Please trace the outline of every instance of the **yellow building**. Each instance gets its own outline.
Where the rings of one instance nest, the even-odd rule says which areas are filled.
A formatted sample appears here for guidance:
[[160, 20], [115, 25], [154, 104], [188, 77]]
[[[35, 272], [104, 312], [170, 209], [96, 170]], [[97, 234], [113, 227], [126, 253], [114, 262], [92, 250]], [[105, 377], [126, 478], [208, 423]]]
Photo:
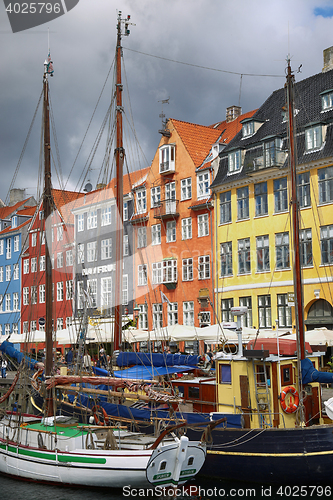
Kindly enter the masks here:
[[[215, 203], [215, 281], [218, 285], [215, 290], [215, 303], [221, 322], [234, 320], [230, 310], [232, 306], [248, 306], [248, 313], [243, 319], [243, 326], [265, 329], [277, 328], [295, 331], [295, 317], [292, 305], [293, 279], [293, 246], [291, 238], [289, 207], [291, 182], [289, 177], [286, 108], [286, 90], [283, 88], [274, 92], [252, 117], [242, 121], [242, 129], [221, 153], [219, 168], [212, 186]], [[300, 210], [302, 276], [304, 284], [304, 300], [305, 322], [308, 330], [320, 327], [333, 328], [332, 290], [333, 238], [333, 63], [325, 66], [323, 72], [295, 84], [295, 103], [294, 110], [297, 150], [297, 181]], [[325, 61], [333, 59], [332, 48], [325, 51]]]

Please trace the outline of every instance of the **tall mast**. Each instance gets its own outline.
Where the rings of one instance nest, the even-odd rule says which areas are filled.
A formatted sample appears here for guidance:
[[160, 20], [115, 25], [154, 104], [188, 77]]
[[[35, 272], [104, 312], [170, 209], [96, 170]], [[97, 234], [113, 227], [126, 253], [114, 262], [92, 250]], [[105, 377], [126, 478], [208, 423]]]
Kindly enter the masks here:
[[295, 308], [296, 328], [298, 351], [298, 357], [299, 361], [306, 358], [305, 351], [303, 295], [303, 291], [301, 278], [300, 241], [299, 232], [300, 228], [299, 219], [299, 206], [297, 192], [297, 179], [296, 168], [295, 145], [294, 114], [294, 76], [291, 71], [290, 62], [288, 58], [287, 85], [288, 128], [289, 134], [289, 164], [291, 175], [291, 214], [292, 232], [293, 254], [293, 271], [295, 302]]
[[[49, 245], [52, 245], [51, 231], [52, 225], [51, 221], [52, 205], [51, 178], [50, 143], [49, 99], [48, 74], [53, 75], [52, 63], [51, 63], [49, 54], [49, 60], [44, 62], [43, 91], [44, 96], [43, 103], [44, 133], [44, 181], [43, 204], [45, 231], [45, 258], [46, 262], [45, 285], [45, 300], [46, 304], [45, 323], [45, 343], [46, 347], [45, 362], [45, 377], [51, 376], [53, 367], [53, 347], [52, 324], [52, 269]], [[53, 406], [51, 392], [46, 396], [46, 414], [50, 416], [53, 412]]]
[[[126, 20], [121, 19], [121, 11], [118, 12], [117, 35], [116, 60], [116, 147], [115, 151], [116, 167], [116, 261], [115, 284], [115, 313], [114, 336], [114, 350], [119, 350], [122, 342], [122, 299], [123, 277], [123, 167], [125, 155], [125, 151], [123, 147], [123, 128], [122, 115], [123, 111], [122, 100], [122, 92], [123, 88], [121, 74], [121, 64], [122, 50], [121, 43], [122, 35], [128, 36], [130, 32], [128, 28], [130, 17], [128, 15]], [[122, 34], [122, 26], [124, 23], [124, 30]]]

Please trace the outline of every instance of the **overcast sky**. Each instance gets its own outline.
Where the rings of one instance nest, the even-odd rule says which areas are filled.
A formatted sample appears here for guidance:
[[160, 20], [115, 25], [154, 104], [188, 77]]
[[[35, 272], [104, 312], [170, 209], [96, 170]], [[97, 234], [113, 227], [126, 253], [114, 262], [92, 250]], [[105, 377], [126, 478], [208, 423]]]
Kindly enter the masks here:
[[[161, 100], [170, 97], [170, 102], [163, 107], [167, 117], [207, 125], [224, 120], [227, 106], [240, 104], [244, 113], [259, 107], [273, 91], [283, 86], [287, 53], [291, 54], [292, 66], [295, 71], [301, 65], [301, 73], [296, 73], [296, 81], [320, 72], [323, 66], [323, 50], [333, 45], [333, 0], [95, 0], [80, 0], [77, 6], [63, 16], [45, 25], [13, 34], [2, 1], [0, 3], [0, 81], [0, 125], [1, 169], [0, 198], [5, 199], [21, 154], [42, 88], [43, 63], [48, 53], [48, 27], [50, 31], [50, 46], [54, 69], [54, 78], [50, 79], [52, 106], [64, 181], [68, 178], [115, 54], [117, 9], [121, 9], [124, 16], [131, 15], [132, 26], [130, 36], [123, 39], [125, 67], [135, 129], [143, 155], [130, 168], [149, 166], [159, 143]], [[40, 144], [41, 116], [39, 112], [13, 187], [27, 188], [27, 195], [36, 195]], [[111, 99], [111, 79], [96, 113], [88, 135], [66, 187], [75, 189]], [[95, 188], [103, 152], [95, 155], [89, 179]], [[53, 176], [53, 186], [59, 187], [58, 178]]]

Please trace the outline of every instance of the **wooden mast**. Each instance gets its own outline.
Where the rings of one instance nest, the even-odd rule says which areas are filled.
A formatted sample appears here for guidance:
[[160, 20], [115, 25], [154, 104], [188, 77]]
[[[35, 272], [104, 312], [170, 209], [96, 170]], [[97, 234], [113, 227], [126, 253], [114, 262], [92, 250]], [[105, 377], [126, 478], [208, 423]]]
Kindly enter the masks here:
[[121, 11], [118, 12], [117, 35], [116, 60], [116, 147], [115, 151], [116, 169], [116, 261], [115, 284], [115, 312], [114, 335], [114, 350], [119, 350], [122, 343], [122, 301], [123, 279], [123, 167], [125, 155], [125, 151], [123, 145], [123, 128], [122, 115], [123, 111], [122, 100], [122, 94], [123, 88], [122, 83], [121, 68], [122, 46], [121, 48], [122, 28], [122, 24], [125, 24], [124, 36], [129, 36], [128, 26], [130, 17], [128, 15], [126, 20], [121, 19]]
[[[50, 148], [50, 132], [49, 109], [49, 90], [48, 81], [49, 65], [45, 61], [45, 65], [43, 80], [43, 92], [44, 96], [43, 103], [44, 133], [44, 181], [43, 204], [45, 231], [45, 258], [46, 262], [45, 285], [45, 301], [46, 305], [45, 320], [45, 344], [46, 348], [45, 361], [45, 376], [50, 378], [53, 368], [53, 343], [52, 320], [52, 269], [49, 245], [52, 245], [51, 231], [52, 227], [51, 217], [52, 211], [51, 173]], [[53, 408], [52, 393], [48, 389], [46, 397], [46, 415], [49, 416], [53, 414]]]
[[300, 227], [299, 220], [299, 205], [297, 193], [296, 155], [295, 150], [294, 110], [294, 95], [293, 91], [294, 81], [294, 76], [291, 71], [290, 61], [288, 58], [287, 85], [288, 126], [289, 138], [289, 164], [291, 175], [291, 216], [292, 232], [293, 254], [293, 271], [295, 302], [295, 310], [296, 330], [298, 350], [298, 357], [299, 361], [306, 358], [305, 349], [304, 317], [303, 296], [303, 290], [301, 278], [301, 255], [299, 231]]

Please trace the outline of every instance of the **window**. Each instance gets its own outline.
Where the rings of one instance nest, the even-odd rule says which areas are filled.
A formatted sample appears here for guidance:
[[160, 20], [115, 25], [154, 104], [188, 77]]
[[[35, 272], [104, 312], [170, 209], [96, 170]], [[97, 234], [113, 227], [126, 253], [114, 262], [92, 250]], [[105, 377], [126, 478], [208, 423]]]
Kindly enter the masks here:
[[4, 311], [3, 310], [3, 306], [4, 298], [2, 294], [0, 296], [0, 312]]
[[329, 166], [331, 167], [323, 168], [318, 170], [319, 195], [319, 203], [323, 204], [324, 203], [328, 203], [333, 201], [333, 166]]
[[176, 186], [175, 182], [170, 182], [165, 185], [165, 213], [168, 214], [175, 214], [176, 212]]
[[[265, 142], [263, 147], [264, 149], [264, 158], [265, 166], [266, 168], [274, 166], [279, 165], [279, 162], [282, 167], [282, 161], [280, 162], [282, 158], [279, 158], [279, 154], [282, 150], [282, 140], [278, 138], [274, 140]], [[283, 163], [284, 161], [285, 157], [283, 156]]]
[[309, 172], [304, 172], [306, 173], [298, 174], [297, 177], [297, 188], [298, 200], [300, 208], [310, 207], [311, 205], [310, 190], [310, 176]]
[[10, 325], [11, 324], [7, 323], [5, 325], [5, 335], [9, 335], [10, 333]]
[[246, 219], [249, 218], [249, 191], [248, 186], [245, 186], [245, 187], [237, 189], [237, 216], [238, 220]]
[[287, 181], [287, 177], [279, 179], [274, 180], [274, 191], [275, 211], [276, 213], [286, 211], [288, 210], [288, 204]]
[[306, 151], [312, 151], [321, 148], [323, 142], [322, 125], [317, 125], [312, 127], [305, 130], [305, 147]]
[[183, 302], [183, 324], [189, 326], [194, 326], [194, 303], [193, 301], [189, 301], [187, 302]]
[[137, 230], [137, 248], [143, 248], [147, 246], [147, 229], [144, 225], [144, 227], [138, 227]]
[[243, 137], [247, 137], [253, 134], [254, 134], [254, 123], [253, 121], [249, 121], [244, 123], [242, 123], [242, 135]]
[[4, 269], [2, 265], [0, 268], [0, 282], [3, 282], [4, 274]]
[[29, 330], [29, 325], [28, 321], [24, 321], [23, 324], [23, 334], [27, 334]]
[[210, 278], [210, 256], [208, 255], [204, 255], [206, 256], [202, 256], [198, 257], [198, 278], [199, 280], [208, 279]]
[[256, 245], [257, 267], [257, 272], [268, 271], [270, 270], [269, 249], [269, 236], [267, 235], [263, 235], [265, 236], [260, 236], [256, 237]]
[[275, 236], [276, 258], [276, 269], [287, 269], [290, 267], [289, 244], [289, 232], [283, 233], [277, 233]]
[[175, 170], [175, 146], [173, 145], [165, 145], [159, 149], [159, 172], [162, 173]]
[[37, 272], [37, 257], [33, 257], [32, 259], [31, 257], [31, 272], [33, 273]]
[[239, 171], [241, 167], [241, 152], [242, 151], [238, 150], [228, 154], [228, 172], [231, 173]]
[[153, 329], [158, 329], [163, 327], [163, 305], [159, 303], [157, 304], [153, 304]]
[[324, 264], [332, 264], [333, 262], [333, 225], [327, 225], [329, 226], [324, 226], [320, 228], [321, 250], [321, 263]]
[[169, 259], [171, 260], [167, 260], [163, 261], [163, 283], [176, 283], [178, 278], [177, 271], [177, 260], [173, 259]]
[[18, 252], [19, 250], [19, 235], [15, 235], [17, 236], [14, 236], [14, 252]]
[[226, 242], [220, 244], [220, 265], [221, 271], [220, 275], [223, 276], [230, 276], [233, 274], [232, 263], [232, 242]]
[[67, 329], [72, 326], [72, 317], [66, 317], [66, 327]]
[[41, 245], [45, 245], [45, 231], [41, 231], [40, 235]]
[[123, 275], [123, 279], [122, 296], [122, 305], [127, 305], [128, 303], [128, 275]]
[[39, 264], [40, 270], [41, 271], [45, 271], [46, 261], [46, 257], [44, 256], [40, 256]]
[[77, 260], [78, 264], [80, 264], [84, 263], [84, 243], [81, 243], [77, 245]]
[[77, 301], [78, 309], [83, 309], [84, 305], [84, 285], [83, 281], [78, 281], [77, 284]]
[[4, 251], [4, 241], [2, 238], [0, 241], [0, 255], [3, 255]]
[[12, 326], [12, 333], [14, 334], [18, 334], [18, 323], [13, 323]]
[[138, 189], [136, 193], [136, 202], [137, 212], [138, 214], [145, 213], [147, 209], [146, 198], [146, 189]]
[[193, 259], [191, 258], [187, 258], [189, 259], [183, 259], [182, 262], [182, 280], [185, 281], [189, 281], [193, 280]]
[[70, 280], [66, 281], [66, 300], [72, 300], [73, 298], [73, 280]]
[[209, 215], [207, 214], [201, 214], [203, 215], [198, 215], [198, 237], [208, 236], [209, 234]]
[[103, 226], [110, 225], [112, 221], [111, 206], [106, 207], [102, 208], [101, 213], [101, 226]]
[[13, 269], [13, 278], [14, 280], [18, 280], [19, 278], [19, 264], [14, 264]]
[[87, 280], [87, 291], [89, 296], [90, 302], [89, 300], [90, 306], [90, 307], [95, 308], [97, 307], [97, 280], [95, 279], [91, 279], [93, 280]]
[[101, 306], [103, 309], [107, 309], [111, 308], [112, 304], [112, 281], [111, 277], [104, 277], [106, 278], [101, 278]]
[[321, 94], [322, 96], [322, 111], [324, 111], [332, 109], [333, 105], [333, 92], [331, 91], [326, 91], [326, 92]]
[[167, 308], [168, 306], [168, 326], [171, 326], [178, 323], [178, 303], [176, 302], [173, 303], [169, 302]]
[[231, 222], [231, 191], [226, 191], [228, 192], [222, 193], [220, 195], [220, 224]]
[[31, 235], [31, 244], [34, 248], [36, 246], [37, 242], [37, 233], [35, 232], [34, 231]]
[[209, 172], [203, 172], [203, 173], [197, 175], [197, 187], [198, 191], [197, 196], [198, 198], [205, 197], [209, 196], [210, 192], [209, 189], [210, 181]]
[[63, 239], [63, 226], [61, 225], [59, 226], [57, 226], [57, 241], [62, 241]]
[[247, 313], [241, 316], [241, 321], [242, 327], [247, 327], [252, 328], [252, 300], [250, 296], [248, 297], [240, 297], [239, 300], [239, 305], [245, 307], [247, 307]]
[[168, 221], [166, 225], [166, 240], [168, 243], [177, 241], [176, 240], [176, 221]]
[[41, 284], [43, 285], [39, 285], [39, 303], [45, 303], [45, 284]]
[[181, 181], [181, 200], [185, 200], [193, 198], [192, 197], [192, 180], [189, 176], [189, 178], [183, 179]]
[[279, 327], [291, 327], [292, 325], [291, 307], [288, 306], [287, 294], [278, 294], [277, 297], [277, 312], [279, 323]]
[[139, 329], [143, 329], [147, 330], [148, 328], [148, 305], [146, 304], [140, 304], [139, 307], [140, 308], [139, 315]]
[[25, 274], [29, 274], [29, 259], [24, 259], [23, 262], [23, 273]]
[[97, 227], [97, 209], [88, 211], [87, 218], [87, 230], [92, 229]]
[[91, 242], [88, 242], [87, 245], [87, 262], [93, 262], [97, 260], [97, 242], [95, 241]]
[[246, 239], [242, 239], [238, 240], [238, 270], [239, 274], [243, 274], [250, 273], [251, 271], [251, 267], [250, 244], [250, 239], [248, 238], [244, 238]]
[[184, 240], [193, 238], [192, 237], [192, 221], [191, 216], [190, 218], [186, 218], [182, 219], [182, 239]]
[[231, 384], [231, 365], [227, 364], [220, 364], [219, 367], [219, 384]]
[[11, 238], [7, 238], [6, 241], [6, 259], [11, 259]]
[[19, 309], [19, 296], [18, 292], [14, 292], [13, 295], [13, 311], [18, 311]]
[[77, 217], [77, 228], [78, 232], [84, 231], [84, 214], [79, 214]]
[[101, 259], [103, 260], [110, 259], [112, 256], [112, 239], [110, 238], [106, 238], [108, 239], [101, 240]]
[[151, 188], [151, 208], [153, 208], [157, 206], [159, 206], [161, 199], [161, 190], [160, 186], [156, 186]]
[[36, 320], [32, 320], [30, 323], [30, 331], [32, 332], [36, 332], [37, 328], [37, 322]]
[[11, 279], [11, 265], [6, 265], [6, 281], [10, 281]]
[[63, 301], [63, 295], [64, 297], [63, 290], [63, 282], [57, 282], [57, 301]]
[[288, 365], [285, 365], [281, 366], [280, 370], [281, 376], [281, 381], [283, 386], [284, 386], [295, 383], [293, 381], [293, 373], [292, 364]]
[[255, 203], [255, 213], [256, 217], [268, 214], [268, 208], [267, 187], [267, 182], [263, 182], [254, 185]]
[[37, 286], [31, 286], [31, 304], [37, 304]]
[[24, 287], [23, 290], [23, 305], [29, 305], [29, 287]]
[[63, 328], [63, 318], [57, 318], [57, 330], [62, 330]]
[[305, 229], [300, 231], [300, 238], [301, 260], [301, 265], [304, 266], [312, 266], [313, 264], [312, 247], [312, 233], [311, 229]]
[[129, 239], [128, 235], [124, 235], [123, 238], [123, 254], [124, 256], [128, 256], [129, 254]]
[[157, 262], [152, 264], [152, 283], [154, 284], [158, 284], [163, 282], [163, 273], [162, 268], [163, 270], [162, 263], [163, 262]]
[[151, 233], [152, 245], [156, 245], [161, 244], [161, 224], [151, 225]]
[[233, 298], [228, 298], [230, 299], [221, 299], [221, 314], [222, 322], [232, 322], [234, 321], [234, 317], [231, 311], [231, 309], [233, 306]]
[[123, 220], [126, 221], [128, 220], [129, 214], [129, 203], [126, 201], [124, 201], [123, 206]]
[[67, 250], [66, 253], [66, 267], [74, 266], [73, 265], [73, 254], [72, 250]]
[[63, 267], [63, 254], [64, 253], [60, 252], [58, 253], [57, 254], [57, 268], [59, 269]]
[[148, 285], [147, 284], [147, 265], [145, 264], [141, 265], [138, 265], [138, 286]]
[[209, 311], [201, 311], [199, 314], [199, 321], [200, 327], [206, 326], [210, 326], [211, 324], [211, 312]]
[[17, 226], [17, 216], [13, 216], [11, 220], [11, 226], [12, 228], [16, 228]]
[[271, 299], [270, 295], [260, 295], [262, 296], [258, 296], [258, 309], [259, 327], [262, 328], [270, 328], [271, 326]]

